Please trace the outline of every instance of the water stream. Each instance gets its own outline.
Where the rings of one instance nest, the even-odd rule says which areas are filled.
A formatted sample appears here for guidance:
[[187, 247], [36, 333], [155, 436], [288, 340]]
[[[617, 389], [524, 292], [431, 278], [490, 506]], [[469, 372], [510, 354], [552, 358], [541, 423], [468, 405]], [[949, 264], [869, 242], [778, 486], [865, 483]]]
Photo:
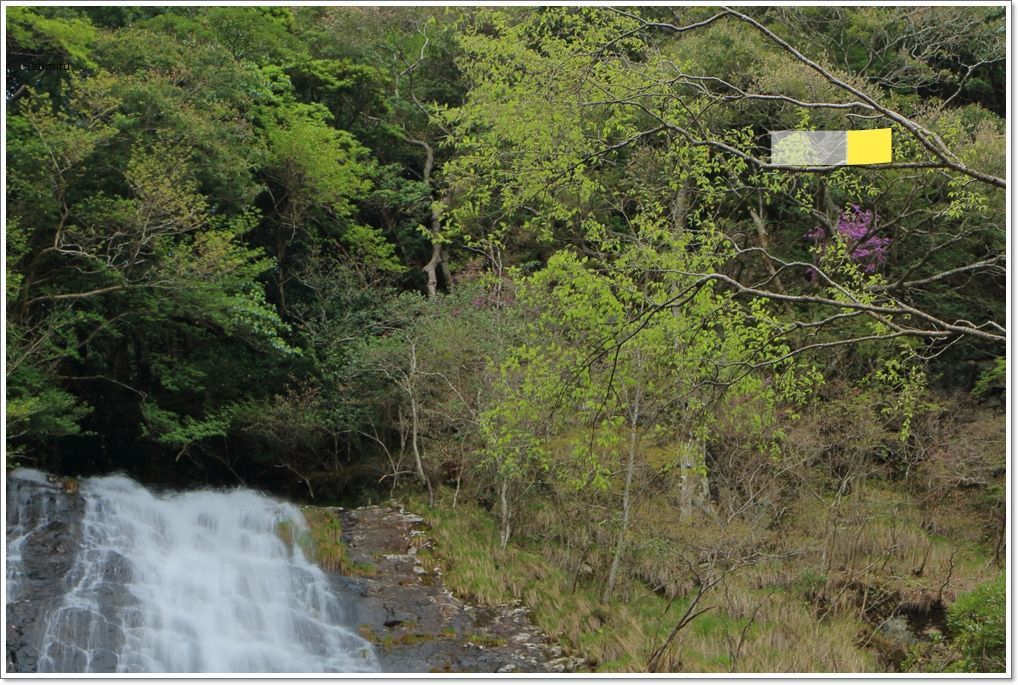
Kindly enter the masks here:
[[[81, 481], [80, 490], [85, 502], [79, 550], [64, 580], [63, 595], [46, 614], [38, 646], [40, 672], [272, 673], [377, 671], [379, 666], [370, 645], [347, 625], [344, 603], [331, 589], [326, 574], [307, 560], [299, 546], [285, 543], [279, 533], [281, 524], [288, 521], [296, 540], [306, 525], [298, 508], [245, 489], [156, 494], [124, 476], [113, 475]], [[27, 536], [47, 523], [44, 498], [25, 496], [28, 487], [10, 490], [7, 545], [7, 603], [17, 600], [23, 571], [22, 547]], [[9, 474], [30, 483], [44, 476], [33, 471]]]

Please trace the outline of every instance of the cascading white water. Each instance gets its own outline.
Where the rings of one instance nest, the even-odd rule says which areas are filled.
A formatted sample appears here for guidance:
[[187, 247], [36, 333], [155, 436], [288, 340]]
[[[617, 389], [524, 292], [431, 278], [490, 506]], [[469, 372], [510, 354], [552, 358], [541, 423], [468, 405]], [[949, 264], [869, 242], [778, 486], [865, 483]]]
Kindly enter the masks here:
[[18, 478], [14, 479], [8, 489], [6, 557], [6, 602], [10, 603], [18, 598], [23, 580], [23, 567], [22, 558], [23, 548], [27, 538], [47, 522], [51, 514], [52, 498], [40, 496], [36, 485], [49, 485], [48, 480], [43, 472], [26, 468], [17, 470]]
[[[363, 672], [379, 670], [371, 645], [345, 625], [343, 604], [331, 590], [324, 572], [306, 559], [299, 546], [287, 544], [280, 536], [280, 525], [287, 521], [296, 540], [306, 525], [299, 509], [248, 490], [202, 491], [157, 496], [124, 476], [106, 476], [81, 482], [85, 506], [80, 549], [67, 578], [67, 593], [45, 619], [38, 663], [39, 672], [206, 672], [210, 673]], [[20, 562], [8, 546], [8, 570]]]

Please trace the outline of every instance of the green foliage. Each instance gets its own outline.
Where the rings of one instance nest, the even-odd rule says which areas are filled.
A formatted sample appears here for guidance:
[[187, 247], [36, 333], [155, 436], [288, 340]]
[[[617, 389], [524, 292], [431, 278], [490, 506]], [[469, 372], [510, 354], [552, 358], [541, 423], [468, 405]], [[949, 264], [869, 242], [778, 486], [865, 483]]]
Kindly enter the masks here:
[[6, 366], [7, 395], [6, 406], [7, 453], [10, 460], [26, 452], [25, 443], [28, 439], [48, 441], [63, 436], [80, 434], [81, 420], [92, 411], [87, 402], [59, 386], [57, 371], [60, 361], [78, 356], [75, 340], [75, 328], [88, 322], [88, 318], [65, 308], [57, 308], [33, 328], [9, 323], [7, 327]]
[[[844, 579], [834, 560], [844, 550], [923, 585], [944, 550], [882, 523], [906, 512], [949, 524], [940, 534], [1004, 548], [1002, 420], [988, 401], [972, 421], [964, 397], [1000, 394], [1008, 380], [999, 342], [1005, 317], [1005, 192], [958, 169], [940, 167], [911, 129], [949, 147], [953, 165], [1004, 176], [1002, 17], [996, 8], [756, 8], [746, 13], [866, 95], [911, 119], [919, 130], [892, 123], [898, 168], [847, 167], [821, 173], [763, 167], [769, 130], [850, 130], [875, 113], [745, 21], [704, 8], [372, 8], [320, 7], [12, 8], [8, 14], [7, 225], [7, 447], [10, 458], [53, 468], [122, 469], [157, 480], [234, 481], [325, 501], [430, 491], [453, 587], [488, 603], [526, 599], [543, 628], [594, 655], [604, 670], [641, 669], [709, 568], [724, 573], [746, 562], [761, 579], [738, 590], [730, 610], [698, 618], [681, 637], [682, 668], [731, 669], [791, 664], [798, 668], [866, 667], [858, 616], [817, 619], [799, 600], [823, 596]], [[997, 668], [996, 594], [980, 589], [951, 608], [960, 669]], [[351, 571], [334, 514], [308, 510], [308, 531], [280, 533], [327, 567]], [[874, 481], [902, 509], [850, 528]], [[783, 593], [781, 614], [753, 624], [760, 586]], [[789, 549], [801, 512], [828, 532]], [[20, 67], [36, 62], [70, 64], [70, 70], [34, 72]], [[878, 555], [864, 531], [892, 540]], [[777, 561], [794, 558], [802, 568], [789, 576]], [[437, 294], [425, 297], [425, 278], [437, 275]], [[921, 505], [895, 497], [920, 492]], [[742, 642], [756, 645], [741, 662]]]
[[1002, 672], [1006, 670], [1006, 647], [1007, 631], [1005, 619], [1006, 599], [1005, 577], [1002, 573], [997, 579], [982, 585], [970, 592], [960, 596], [948, 609], [948, 626], [951, 631], [954, 643], [961, 651], [963, 658], [955, 664], [953, 670], [969, 672]]
[[143, 404], [141, 410], [146, 426], [146, 434], [158, 442], [177, 448], [184, 448], [205, 439], [225, 436], [229, 425], [228, 417], [222, 415], [196, 419], [190, 416], [182, 417], [174, 413], [151, 404]]
[[8, 23], [6, 28], [9, 36], [22, 47], [43, 52], [47, 51], [61, 53], [81, 66], [95, 66], [90, 57], [89, 47], [97, 34], [90, 21], [83, 19], [52, 16], [40, 8], [24, 7], [14, 7], [7, 15]]
[[202, 23], [207, 24], [218, 41], [238, 62], [251, 61], [262, 63], [274, 63], [287, 59], [297, 50], [298, 42], [290, 32], [293, 22], [292, 10], [285, 8], [220, 8], [210, 8], [202, 15]]
[[1003, 391], [1006, 387], [1007, 383], [1007, 361], [1005, 357], [1001, 357], [996, 360], [981, 373], [973, 389], [973, 395], [982, 396], [995, 392]]

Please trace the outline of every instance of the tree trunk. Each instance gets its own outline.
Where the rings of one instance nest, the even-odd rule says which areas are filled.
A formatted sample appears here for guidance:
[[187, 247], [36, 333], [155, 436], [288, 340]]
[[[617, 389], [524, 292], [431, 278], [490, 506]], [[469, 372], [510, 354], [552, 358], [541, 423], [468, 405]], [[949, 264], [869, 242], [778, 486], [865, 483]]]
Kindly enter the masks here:
[[288, 278], [287, 273], [286, 261], [287, 241], [283, 233], [277, 233], [276, 240], [276, 269], [273, 277], [276, 284], [278, 300], [278, 310], [281, 317], [285, 318], [287, 315], [287, 307], [285, 287]]
[[[430, 259], [422, 269], [427, 276], [427, 294], [430, 299], [437, 296], [439, 285], [439, 272], [441, 271], [447, 290], [452, 284], [451, 276], [448, 266], [448, 253], [447, 248], [440, 240], [440, 215], [433, 205], [431, 210], [429, 231], [432, 242], [432, 250]], [[425, 150], [426, 157], [421, 179], [431, 189], [431, 178], [434, 165], [434, 151], [432, 145], [425, 140], [409, 138], [406, 139], [420, 146]]]
[[[432, 242], [432, 254], [430, 260], [423, 268], [423, 270], [427, 276], [427, 294], [429, 298], [434, 298], [438, 292], [438, 269], [441, 262], [441, 244], [437, 242]], [[432, 229], [432, 239], [434, 240], [436, 232]]]
[[[635, 392], [634, 402], [630, 416], [630, 429], [626, 475], [623, 496], [621, 525], [612, 562], [610, 567], [607, 582], [602, 597], [602, 602], [607, 602], [611, 597], [614, 590], [622, 557], [624, 552], [631, 510], [631, 494], [638, 443], [638, 425], [640, 414], [641, 389], [639, 384]], [[639, 374], [639, 366], [637, 362], [637, 371]]]
[[780, 277], [774, 265], [769, 256], [770, 250], [769, 238], [767, 232], [764, 207], [762, 194], [760, 194], [758, 200], [759, 203], [757, 211], [751, 206], [749, 210], [752, 219], [756, 230], [759, 245], [766, 254], [761, 254], [762, 261], [774, 285], [775, 292], [784, 293], [785, 289]]
[[411, 438], [412, 450], [415, 460], [415, 466], [418, 478], [427, 487], [429, 498], [429, 506], [434, 506], [434, 496], [433, 489], [424, 469], [422, 456], [419, 447], [418, 427], [419, 423], [419, 414], [418, 405], [415, 397], [411, 391], [410, 402], [411, 400]]
[[691, 435], [688, 441], [683, 461], [681, 465], [681, 515], [684, 520], [690, 518], [692, 514], [692, 489], [691, 485], [692, 469], [692, 455], [694, 439]]
[[439, 268], [441, 276], [444, 282], [444, 286], [447, 291], [451, 291], [453, 286], [453, 281], [451, 271], [449, 267], [449, 257], [448, 244], [443, 243], [441, 247], [440, 254]]
[[509, 498], [509, 480], [507, 477], [502, 479], [499, 485], [500, 531], [500, 549], [505, 550], [508, 544], [511, 534], [511, 512]]
[[630, 517], [631, 503], [631, 490], [635, 466], [636, 438], [636, 429], [634, 425], [630, 431], [630, 442], [625, 484], [623, 493], [622, 522], [602, 599], [603, 602], [607, 602], [613, 594], [621, 561], [625, 547], [626, 537]]
[[692, 189], [692, 180], [688, 176], [680, 188], [676, 193], [673, 199], [671, 208], [673, 232], [677, 235], [685, 229], [687, 216], [690, 208], [690, 196]]

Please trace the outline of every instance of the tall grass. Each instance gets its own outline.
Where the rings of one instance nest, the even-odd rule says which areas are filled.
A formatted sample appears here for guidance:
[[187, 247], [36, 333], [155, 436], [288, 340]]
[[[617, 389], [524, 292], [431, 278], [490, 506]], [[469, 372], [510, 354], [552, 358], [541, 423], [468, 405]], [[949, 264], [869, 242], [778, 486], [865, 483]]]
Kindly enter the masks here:
[[[625, 578], [615, 601], [600, 602], [600, 585], [586, 578], [572, 588], [572, 578], [553, 561], [559, 556], [547, 540], [539, 544], [523, 541], [500, 551], [495, 521], [489, 513], [468, 503], [451, 510], [441, 498], [437, 507], [429, 511], [422, 501], [410, 504], [427, 517], [434, 546], [422, 553], [444, 568], [444, 580], [449, 589], [464, 600], [486, 605], [523, 604], [529, 608], [534, 623], [568, 650], [585, 658], [591, 670], [613, 672], [646, 670], [649, 656], [687, 609], [689, 598], [679, 597], [672, 601], [631, 577]], [[684, 628], [670, 661], [671, 669], [688, 672], [793, 672], [874, 671], [882, 669], [874, 655], [856, 646], [866, 627], [861, 621], [839, 616], [820, 624], [795, 587], [760, 587], [759, 574], [743, 574], [727, 584], [724, 598], [719, 593], [703, 601], [710, 609]]]
[[307, 506], [302, 511], [307, 526], [297, 528], [293, 522], [285, 521], [278, 525], [277, 532], [283, 541], [288, 545], [298, 544], [307, 558], [329, 572], [337, 572], [348, 575], [374, 575], [376, 569], [372, 565], [356, 563], [350, 557], [348, 549], [342, 539], [342, 527], [338, 514], [332, 508]]

